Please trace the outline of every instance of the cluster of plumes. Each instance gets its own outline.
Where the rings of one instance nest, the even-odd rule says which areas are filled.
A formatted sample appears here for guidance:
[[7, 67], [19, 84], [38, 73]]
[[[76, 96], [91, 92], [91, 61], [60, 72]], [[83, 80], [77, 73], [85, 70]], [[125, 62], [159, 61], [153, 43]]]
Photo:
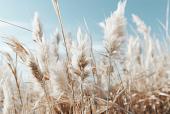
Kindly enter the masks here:
[[[145, 113], [158, 114], [170, 114], [170, 74], [169, 67], [170, 53], [169, 48], [166, 47], [169, 43], [162, 42], [153, 35], [150, 28], [137, 16], [133, 14], [132, 19], [136, 26], [137, 30], [135, 35], [128, 35], [126, 29], [125, 7], [127, 1], [123, 0], [118, 3], [117, 10], [112, 13], [110, 17], [100, 24], [102, 26], [104, 33], [104, 45], [105, 51], [100, 53], [99, 55], [93, 55], [93, 48], [91, 45], [90, 35], [79, 28], [77, 32], [77, 42], [72, 41], [70, 34], [66, 34], [65, 32], [55, 32], [52, 37], [52, 39], [45, 39], [45, 38], [40, 20], [37, 14], [35, 15], [33, 29], [33, 33], [34, 51], [12, 36], [4, 42], [12, 49], [12, 52], [0, 51], [3, 58], [0, 74], [0, 101], [0, 113], [7, 114], [83, 114], [127, 114], [125, 113], [134, 114], [141, 114]], [[66, 45], [68, 56], [61, 50], [60, 52], [60, 46], [60, 45], [64, 36]]]
[[89, 45], [90, 40], [87, 34], [84, 35], [82, 32], [82, 31], [79, 27], [77, 34], [77, 44], [75, 46], [76, 50], [75, 51], [75, 57], [74, 55], [72, 60], [75, 70], [76, 71], [74, 71], [77, 76], [79, 76], [82, 81], [86, 79], [89, 75], [89, 71], [87, 66], [89, 65], [90, 61], [90, 43]]
[[123, 39], [125, 36], [126, 20], [126, 18], [124, 18], [125, 11], [126, 1], [122, 2], [119, 2], [118, 5], [117, 10], [111, 14], [111, 16], [105, 20], [105, 22], [100, 23], [100, 25], [103, 29], [104, 33], [104, 39], [105, 37], [104, 43], [106, 51], [109, 55], [113, 55], [117, 53], [120, 49], [122, 42], [123, 44]]

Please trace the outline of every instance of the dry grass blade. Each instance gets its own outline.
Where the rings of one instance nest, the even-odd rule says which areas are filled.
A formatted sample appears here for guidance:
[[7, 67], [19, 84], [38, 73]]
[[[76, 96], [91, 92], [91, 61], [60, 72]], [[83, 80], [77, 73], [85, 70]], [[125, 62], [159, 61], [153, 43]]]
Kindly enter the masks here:
[[[13, 77], [14, 76], [17, 88], [19, 96], [20, 101], [22, 106], [23, 106], [23, 104], [21, 90], [19, 79], [17, 71], [17, 65], [16, 66], [14, 63], [12, 58], [10, 54], [5, 52], [1, 52], [2, 55], [3, 53], [3, 55], [6, 59], [8, 61], [6, 61], [9, 68], [12, 73]], [[17, 61], [16, 59], [16, 65], [17, 63]]]
[[13, 51], [16, 52], [19, 57], [24, 61], [26, 61], [27, 57], [29, 54], [28, 50], [24, 47], [24, 45], [15, 38], [14, 37], [5, 42], [8, 46], [10, 46]]
[[27, 31], [30, 32], [31, 32], [33, 31], [29, 29], [24, 27], [10, 22], [0, 19], [0, 22], [13, 26]]
[[28, 65], [30, 68], [32, 72], [33, 76], [35, 76], [36, 79], [40, 82], [42, 82], [43, 78], [43, 74], [40, 69], [39, 65], [36, 63], [34, 59], [29, 61]]
[[64, 40], [64, 44], [66, 51], [66, 53], [68, 61], [68, 63], [70, 58], [69, 55], [68, 48], [66, 42], [66, 38], [63, 25], [62, 21], [61, 16], [59, 5], [58, 0], [52, 0], [53, 5], [58, 18], [61, 29], [63, 38]]

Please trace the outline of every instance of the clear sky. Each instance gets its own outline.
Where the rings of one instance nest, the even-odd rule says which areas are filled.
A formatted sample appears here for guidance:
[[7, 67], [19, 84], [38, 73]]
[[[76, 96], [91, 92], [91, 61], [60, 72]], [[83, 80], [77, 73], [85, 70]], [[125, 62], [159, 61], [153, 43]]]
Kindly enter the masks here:
[[[106, 17], [110, 15], [112, 11], [114, 11], [118, 2], [118, 0], [59, 0], [61, 7], [62, 17], [64, 21], [64, 27], [65, 27], [67, 31], [71, 31], [75, 36], [75, 32], [79, 26], [84, 26], [84, 23], [83, 18], [85, 18], [93, 36], [95, 41], [100, 41], [102, 38], [102, 30], [98, 25], [99, 22], [103, 21]], [[34, 13], [34, 12], [38, 12], [42, 21], [43, 27], [47, 37], [48, 38], [53, 31], [58, 27], [57, 18], [53, 9], [52, 5], [51, 0], [0, 0], [0, 19], [1, 19], [21, 25], [27, 28], [33, 29], [32, 28], [32, 21]], [[128, 0], [127, 6], [126, 9], [126, 15], [129, 22], [131, 25], [131, 14], [136, 14], [142, 18], [145, 22], [146, 24], [150, 25], [153, 29], [155, 31], [159, 31], [159, 25], [158, 20], [163, 21], [165, 21], [166, 8], [167, 4], [167, 0]], [[3, 34], [13, 35], [27, 42], [28, 44], [31, 40], [31, 33], [28, 32], [23, 30], [0, 23], [0, 33]]]

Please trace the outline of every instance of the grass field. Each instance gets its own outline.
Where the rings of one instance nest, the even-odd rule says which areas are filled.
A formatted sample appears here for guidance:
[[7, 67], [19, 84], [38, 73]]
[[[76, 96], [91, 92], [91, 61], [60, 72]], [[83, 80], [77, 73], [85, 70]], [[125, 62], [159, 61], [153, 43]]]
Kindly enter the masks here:
[[[57, 0], [52, 0], [53, 5], [60, 25], [60, 31], [54, 33], [53, 38], [49, 39], [45, 39], [40, 20], [36, 13], [34, 17], [33, 28], [31, 31], [33, 36], [32, 40], [33, 46], [27, 46], [16, 38], [14, 37], [7, 37], [4, 42], [12, 51], [0, 50], [3, 60], [0, 71], [0, 114], [82, 114], [170, 114], [170, 41], [168, 24], [161, 24], [164, 34], [161, 38], [156, 38], [150, 27], [144, 23], [141, 18], [134, 14], [132, 14], [132, 20], [137, 27], [133, 29], [135, 33], [128, 33], [127, 26], [128, 22], [125, 16], [126, 9], [126, 0], [123, 0], [118, 3], [117, 8], [111, 15], [102, 22], [100, 24], [104, 34], [103, 39], [102, 51], [96, 53], [92, 41], [93, 37], [92, 37], [88, 28], [83, 29], [79, 28], [77, 32], [77, 41], [72, 40], [71, 36], [65, 31], [58, 2]], [[23, 79], [24, 75], [28, 76], [27, 80]], [[66, 51], [62, 51], [61, 46]]]

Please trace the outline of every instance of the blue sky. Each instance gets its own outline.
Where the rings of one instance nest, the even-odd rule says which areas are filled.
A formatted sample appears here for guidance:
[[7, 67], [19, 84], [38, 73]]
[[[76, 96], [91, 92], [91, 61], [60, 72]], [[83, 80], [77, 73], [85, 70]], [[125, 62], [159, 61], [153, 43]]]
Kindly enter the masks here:
[[[79, 26], [84, 26], [84, 22], [83, 18], [85, 18], [93, 36], [96, 42], [101, 41], [102, 37], [102, 30], [98, 25], [98, 23], [102, 21], [114, 11], [118, 2], [118, 0], [59, 0], [61, 7], [62, 16], [64, 24], [65, 30], [73, 32], [73, 36], [74, 36], [76, 31]], [[40, 16], [43, 26], [47, 38], [51, 35], [54, 30], [59, 27], [57, 22], [57, 18], [53, 9], [52, 5], [51, 0], [0, 0], [0, 19], [1, 19], [21, 25], [27, 28], [33, 29], [32, 28], [32, 21], [34, 13], [34, 12], [38, 12]], [[128, 0], [127, 6], [126, 9], [126, 16], [129, 23], [130, 24], [132, 23], [131, 18], [131, 14], [136, 14], [139, 16], [144, 20], [146, 24], [150, 25], [153, 29], [153, 30], [158, 32], [160, 27], [158, 21], [158, 20], [163, 21], [165, 21], [166, 8], [167, 4], [167, 0]], [[0, 23], [0, 33], [3, 34], [12, 35], [28, 43], [31, 41], [31, 33], [28, 32], [23, 30]]]

